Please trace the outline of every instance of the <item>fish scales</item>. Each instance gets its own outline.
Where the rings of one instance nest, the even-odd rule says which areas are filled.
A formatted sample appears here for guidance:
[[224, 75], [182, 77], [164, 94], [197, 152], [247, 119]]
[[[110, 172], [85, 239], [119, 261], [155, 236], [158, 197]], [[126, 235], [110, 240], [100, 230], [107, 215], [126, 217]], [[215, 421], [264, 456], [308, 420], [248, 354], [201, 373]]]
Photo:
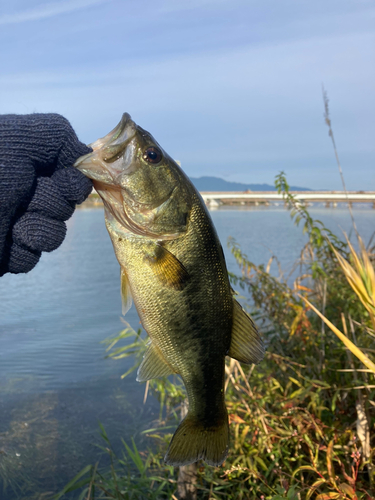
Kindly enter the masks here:
[[[211, 404], [212, 394], [218, 394], [219, 405], [224, 408], [224, 398], [222, 390], [224, 386], [224, 372], [218, 360], [223, 364], [225, 356], [229, 349], [233, 305], [227, 273], [224, 266], [216, 266], [216, 262], [222, 260], [218, 239], [198, 197], [194, 204], [187, 234], [180, 238], [167, 242], [163, 245], [183, 263], [188, 272], [190, 278], [184, 289], [178, 293], [166, 284], [162, 284], [152, 279], [152, 270], [145, 268], [142, 248], [143, 242], [122, 240], [115, 248], [118, 260], [125, 263], [133, 298], [138, 310], [142, 324], [152, 340], [156, 341], [175, 373], [180, 373], [188, 392], [191, 409], [212, 418], [212, 409], [218, 406]], [[216, 268], [216, 272], [206, 280], [206, 269]], [[196, 370], [197, 365], [206, 367], [204, 371]], [[207, 305], [203, 310], [202, 303]], [[205, 282], [204, 288], [201, 281]]]
[[177, 429], [166, 455], [166, 462], [173, 465], [185, 465], [201, 459], [212, 465], [220, 465], [227, 455], [229, 434], [228, 420], [224, 396], [225, 356], [229, 355], [243, 362], [259, 362], [264, 354], [263, 343], [253, 322], [234, 298], [229, 281], [223, 251], [209, 214], [202, 199], [182, 170], [162, 149], [150, 134], [136, 125], [125, 113], [121, 122], [110, 134], [92, 145], [94, 152], [78, 160], [75, 166], [94, 180], [94, 185], [104, 202], [106, 223], [121, 270], [123, 303], [128, 307], [131, 295], [143, 326], [152, 341], [138, 372], [138, 381], [175, 373], [181, 376], [187, 391], [189, 406], [188, 414]]

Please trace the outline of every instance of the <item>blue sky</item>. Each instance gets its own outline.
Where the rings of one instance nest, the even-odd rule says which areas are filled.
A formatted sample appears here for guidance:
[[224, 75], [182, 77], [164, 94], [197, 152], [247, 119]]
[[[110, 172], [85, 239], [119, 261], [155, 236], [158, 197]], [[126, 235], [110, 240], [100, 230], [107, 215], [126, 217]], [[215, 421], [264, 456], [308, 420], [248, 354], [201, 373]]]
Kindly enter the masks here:
[[151, 132], [169, 154], [182, 162], [182, 166], [189, 176], [213, 175], [232, 181], [252, 183], [273, 183], [276, 174], [284, 169], [291, 184], [314, 188], [341, 189], [341, 183], [327, 129], [324, 123], [321, 86], [323, 82], [330, 98], [330, 110], [337, 146], [348, 188], [375, 190], [375, 101], [374, 97], [375, 69], [375, 3], [371, 0], [64, 0], [53, 2], [38, 0], [14, 0], [2, 3], [0, 14], [0, 113], [59, 112], [70, 120], [81, 140], [88, 143], [105, 134], [116, 125], [124, 111], [129, 112], [137, 123]]

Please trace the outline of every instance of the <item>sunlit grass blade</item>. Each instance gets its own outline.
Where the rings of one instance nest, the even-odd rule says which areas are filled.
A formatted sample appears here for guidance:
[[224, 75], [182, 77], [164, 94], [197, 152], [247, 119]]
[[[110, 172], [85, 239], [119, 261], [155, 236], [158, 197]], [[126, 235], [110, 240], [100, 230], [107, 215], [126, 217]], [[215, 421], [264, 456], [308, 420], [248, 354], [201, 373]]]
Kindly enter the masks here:
[[331, 247], [341, 267], [348, 282], [369, 313], [373, 324], [375, 328], [375, 272], [364, 244], [360, 236], [358, 234], [358, 238], [360, 249], [360, 254], [358, 255], [346, 235], [345, 235], [350, 250], [353, 263], [352, 266], [335, 248]]
[[314, 306], [305, 298], [302, 296], [300, 296], [306, 303], [325, 323], [337, 336], [352, 353], [368, 368], [375, 374], [375, 364], [351, 341], [335, 326]]

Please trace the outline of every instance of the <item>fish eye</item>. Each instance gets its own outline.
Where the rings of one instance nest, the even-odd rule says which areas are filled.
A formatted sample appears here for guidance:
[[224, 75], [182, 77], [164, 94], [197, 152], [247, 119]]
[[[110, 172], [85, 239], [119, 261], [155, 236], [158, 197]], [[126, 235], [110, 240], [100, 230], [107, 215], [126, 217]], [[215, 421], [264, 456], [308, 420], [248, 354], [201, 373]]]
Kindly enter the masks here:
[[143, 159], [147, 161], [148, 163], [155, 164], [159, 163], [162, 159], [163, 156], [161, 152], [158, 148], [154, 147], [150, 147], [144, 152], [143, 157]]

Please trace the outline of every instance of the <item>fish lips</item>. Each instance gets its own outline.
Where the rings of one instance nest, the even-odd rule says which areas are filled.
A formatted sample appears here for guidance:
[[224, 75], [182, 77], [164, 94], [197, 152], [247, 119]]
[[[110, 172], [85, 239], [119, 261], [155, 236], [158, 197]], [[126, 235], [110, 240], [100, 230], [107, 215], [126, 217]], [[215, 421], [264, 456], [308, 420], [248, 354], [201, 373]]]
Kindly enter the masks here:
[[94, 151], [79, 158], [74, 164], [75, 167], [92, 180], [111, 185], [117, 184], [116, 179], [120, 173], [130, 173], [130, 159], [132, 155], [132, 148], [130, 143], [136, 133], [136, 125], [132, 120], [128, 113], [124, 113], [118, 125], [108, 134], [89, 145]]

